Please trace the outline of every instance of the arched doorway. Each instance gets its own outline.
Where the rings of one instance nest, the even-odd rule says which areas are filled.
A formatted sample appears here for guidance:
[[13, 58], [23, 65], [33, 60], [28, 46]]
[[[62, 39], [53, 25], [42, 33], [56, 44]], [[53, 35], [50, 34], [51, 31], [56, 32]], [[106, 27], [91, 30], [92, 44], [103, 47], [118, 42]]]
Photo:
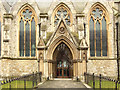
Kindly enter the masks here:
[[71, 62], [73, 58], [72, 54], [70, 50], [66, 44], [62, 42], [62, 43], [59, 44], [56, 48], [53, 54], [53, 58], [55, 61], [54, 65], [53, 63], [54, 72], [55, 76], [53, 77], [62, 78], [69, 78], [73, 76], [73, 71], [72, 62]]

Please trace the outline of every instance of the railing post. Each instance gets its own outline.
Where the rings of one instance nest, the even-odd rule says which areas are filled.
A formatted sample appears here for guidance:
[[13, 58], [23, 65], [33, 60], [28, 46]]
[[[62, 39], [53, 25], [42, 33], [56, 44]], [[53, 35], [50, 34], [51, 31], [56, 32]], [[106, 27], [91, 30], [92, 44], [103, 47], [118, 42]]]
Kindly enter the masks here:
[[33, 89], [34, 87], [34, 71], [33, 73]]
[[118, 81], [115, 81], [115, 90], [117, 90], [117, 87]]
[[86, 73], [84, 72], [85, 84], [86, 82]]
[[99, 77], [100, 83], [99, 82], [100, 87], [100, 90], [101, 90], [101, 73]]
[[86, 74], [86, 82], [88, 85], [89, 80], [88, 80], [89, 78], [89, 74]]
[[26, 80], [24, 80], [24, 90], [26, 90]]
[[11, 81], [13, 80], [9, 80], [9, 90], [11, 90]]
[[95, 83], [94, 72], [93, 75], [93, 89], [95, 89]]
[[37, 70], [36, 73], [36, 78], [35, 76], [36, 80], [36, 87], [37, 85]]
[[39, 73], [40, 77], [40, 83], [41, 81], [41, 72]]
[[6, 78], [6, 83], [8, 83], [7, 79]]

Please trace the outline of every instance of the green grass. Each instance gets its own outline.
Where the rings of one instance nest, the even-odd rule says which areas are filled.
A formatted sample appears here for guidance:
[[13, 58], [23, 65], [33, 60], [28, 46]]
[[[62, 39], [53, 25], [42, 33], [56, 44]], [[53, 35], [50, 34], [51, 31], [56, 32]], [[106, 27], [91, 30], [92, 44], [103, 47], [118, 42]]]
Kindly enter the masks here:
[[[11, 88], [24, 88], [24, 81], [20, 80], [22, 81], [18, 80], [15, 80], [17, 81], [12, 81], [11, 84]], [[31, 81], [26, 81], [26, 88], [33, 88], [33, 82]], [[10, 88], [10, 83], [8, 83], [1, 86], [3, 88]], [[34, 87], [36, 84], [37, 83], [34, 83]]]
[[[111, 81], [103, 80], [101, 82], [101, 88], [115, 88], [115, 82]], [[100, 83], [99, 80], [95, 80], [95, 88], [99, 88], [100, 87]], [[93, 81], [92, 80], [87, 84], [92, 87], [93, 87]], [[119, 83], [119, 87], [120, 89], [120, 85]]]

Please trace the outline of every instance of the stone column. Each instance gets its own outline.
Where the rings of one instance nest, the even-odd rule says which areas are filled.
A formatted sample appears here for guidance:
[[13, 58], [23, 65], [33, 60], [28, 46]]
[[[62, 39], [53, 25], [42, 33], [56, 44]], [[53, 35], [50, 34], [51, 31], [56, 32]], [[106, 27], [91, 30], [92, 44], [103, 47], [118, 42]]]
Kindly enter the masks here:
[[86, 62], [87, 61], [83, 60], [83, 76], [86, 71]]
[[50, 63], [50, 68], [51, 66], [50, 70], [51, 68], [51, 79], [52, 77], [52, 63]]
[[48, 75], [50, 78], [50, 63], [48, 63]]
[[40, 61], [39, 60], [40, 64], [39, 62], [39, 69], [41, 73], [42, 71], [42, 75], [44, 75], [44, 55], [43, 50], [40, 50], [39, 52], [39, 56], [38, 57]]
[[82, 76], [82, 68], [83, 70], [82, 66], [82, 62], [80, 62], [80, 76]]
[[78, 75], [80, 79], [81, 66], [79, 61], [78, 63]]
[[40, 73], [41, 71], [43, 75], [44, 73], [44, 65], [43, 60], [40, 60]]
[[78, 61], [76, 64], [76, 75], [78, 78]]
[[75, 77], [76, 76], [75, 71], [75, 63], [73, 63], [73, 77]]

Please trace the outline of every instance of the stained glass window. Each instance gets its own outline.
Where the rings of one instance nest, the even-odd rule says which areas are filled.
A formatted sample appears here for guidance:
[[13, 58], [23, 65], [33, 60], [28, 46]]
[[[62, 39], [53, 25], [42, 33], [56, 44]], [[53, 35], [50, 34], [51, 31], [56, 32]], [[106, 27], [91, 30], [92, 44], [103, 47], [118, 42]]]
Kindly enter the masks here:
[[19, 39], [20, 47], [20, 49], [19, 47], [20, 51], [20, 56], [24, 56], [24, 22], [21, 17], [20, 26], [20, 39], [19, 37], [20, 41]]
[[65, 5], [60, 5], [62, 6], [58, 8], [55, 13], [54, 20], [54, 24], [57, 25], [60, 19], [61, 21], [61, 19], [64, 20], [67, 25], [70, 25], [71, 23], [71, 15], [69, 10], [65, 7], [63, 6]]
[[31, 24], [31, 56], [35, 56], [36, 51], [35, 50], [36, 41], [35, 43], [36, 39], [35, 24], [35, 21], [33, 17]]
[[91, 18], [89, 22], [90, 34], [90, 56], [99, 56], [97, 57], [102, 56], [107, 56], [107, 31], [106, 27], [108, 27], [106, 25], [105, 12], [103, 12], [103, 10], [97, 7], [97, 8], [92, 11], [90, 15]]
[[101, 56], [101, 47], [100, 34], [100, 24], [97, 20], [96, 25], [96, 56]]
[[30, 36], [29, 23], [27, 22], [25, 26], [26, 27], [25, 34], [25, 41], [26, 39], [25, 44], [25, 56], [30, 56]]
[[32, 56], [32, 57], [36, 55], [36, 27], [35, 20], [35, 16], [29, 7], [27, 7], [23, 10], [22, 10], [20, 14], [22, 15], [20, 15], [21, 17], [20, 24], [20, 28], [19, 43], [19, 48], [20, 56], [28, 56], [26, 57], [31, 56]]
[[95, 56], [95, 49], [94, 42], [95, 44], [94, 39], [94, 22], [92, 17], [90, 20], [90, 54], [91, 56]]
[[102, 23], [102, 52], [103, 56], [107, 56], [107, 34], [106, 25], [106, 21], [104, 17], [103, 16]]

